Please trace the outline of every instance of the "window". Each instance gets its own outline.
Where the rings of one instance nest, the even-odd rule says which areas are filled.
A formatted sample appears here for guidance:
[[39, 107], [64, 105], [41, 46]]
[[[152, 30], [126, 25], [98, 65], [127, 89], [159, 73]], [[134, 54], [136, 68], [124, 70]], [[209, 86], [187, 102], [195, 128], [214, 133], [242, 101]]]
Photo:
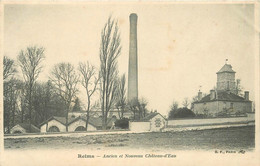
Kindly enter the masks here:
[[230, 108], [234, 109], [233, 108], [233, 103], [230, 103]]
[[155, 126], [157, 127], [161, 127], [161, 119], [160, 118], [156, 118], [155, 121]]

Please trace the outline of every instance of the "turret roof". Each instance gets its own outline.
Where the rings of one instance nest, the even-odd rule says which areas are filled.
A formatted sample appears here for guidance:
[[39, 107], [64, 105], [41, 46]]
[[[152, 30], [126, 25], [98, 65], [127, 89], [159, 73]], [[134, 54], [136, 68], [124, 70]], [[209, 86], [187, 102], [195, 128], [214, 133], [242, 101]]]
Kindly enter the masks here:
[[220, 73], [228, 72], [231, 73], [237, 73], [231, 68], [233, 67], [229, 64], [225, 64], [217, 73], [217, 74]]

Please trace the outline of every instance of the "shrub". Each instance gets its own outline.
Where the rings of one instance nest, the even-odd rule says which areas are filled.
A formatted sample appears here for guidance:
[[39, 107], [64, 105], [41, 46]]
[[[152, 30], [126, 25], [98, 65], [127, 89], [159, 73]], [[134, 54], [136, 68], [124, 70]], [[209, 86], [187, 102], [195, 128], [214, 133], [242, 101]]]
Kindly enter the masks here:
[[129, 119], [127, 118], [121, 118], [123, 119], [116, 120], [115, 123], [115, 127], [118, 127], [122, 129], [128, 129], [129, 127]]
[[195, 114], [189, 109], [185, 107], [183, 108], [178, 108], [177, 112], [175, 114], [174, 112], [173, 118], [188, 118], [195, 117]]

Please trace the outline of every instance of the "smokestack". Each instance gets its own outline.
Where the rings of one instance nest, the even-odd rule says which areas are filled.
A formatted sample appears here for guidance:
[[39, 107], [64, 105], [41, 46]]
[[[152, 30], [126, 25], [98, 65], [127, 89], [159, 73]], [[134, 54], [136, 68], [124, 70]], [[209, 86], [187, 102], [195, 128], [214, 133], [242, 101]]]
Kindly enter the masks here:
[[198, 94], [198, 100], [199, 102], [202, 98], [202, 92], [199, 91]]
[[215, 90], [210, 90], [210, 100], [214, 100], [215, 98]]
[[128, 100], [129, 102], [133, 100], [134, 99], [138, 99], [138, 67], [137, 48], [137, 15], [134, 13], [132, 13], [129, 18], [130, 20], [130, 36], [129, 53], [129, 57], [128, 76]]
[[248, 102], [249, 98], [249, 91], [245, 91], [244, 94], [245, 101], [246, 99]]

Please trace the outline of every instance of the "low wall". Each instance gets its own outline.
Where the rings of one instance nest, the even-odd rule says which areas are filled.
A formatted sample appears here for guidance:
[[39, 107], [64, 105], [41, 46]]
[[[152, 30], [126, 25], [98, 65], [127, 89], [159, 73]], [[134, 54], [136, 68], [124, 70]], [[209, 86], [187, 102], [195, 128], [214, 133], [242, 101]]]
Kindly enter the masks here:
[[248, 123], [232, 124], [226, 124], [212, 125], [198, 126], [194, 126], [178, 127], [170, 127], [163, 129], [163, 132], [172, 131], [170, 132], [181, 131], [198, 130], [214, 129], [221, 128], [237, 127], [250, 126], [254, 126], [254, 122], [250, 122]]
[[168, 127], [177, 127], [194, 126], [198, 126], [213, 125], [230, 124], [236, 124], [243, 123], [248, 124], [246, 123], [251, 122], [255, 120], [253, 115], [249, 115], [251, 116], [243, 117], [238, 117], [222, 118], [218, 118], [200, 119], [184, 119], [168, 120], [167, 128]]
[[130, 131], [140, 132], [141, 131], [149, 131], [151, 127], [150, 124], [150, 122], [129, 122], [129, 127]]

